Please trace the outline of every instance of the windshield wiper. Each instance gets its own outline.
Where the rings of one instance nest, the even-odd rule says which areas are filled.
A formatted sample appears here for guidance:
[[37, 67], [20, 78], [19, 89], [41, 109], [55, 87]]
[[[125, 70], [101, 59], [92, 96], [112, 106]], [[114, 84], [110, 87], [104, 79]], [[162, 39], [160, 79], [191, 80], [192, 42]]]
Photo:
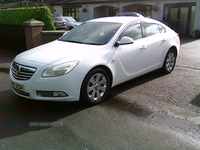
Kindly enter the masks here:
[[71, 40], [66, 40], [66, 42], [68, 42], [79, 43], [84, 44], [84, 42], [77, 41]]
[[83, 44], [96, 45], [104, 45], [99, 43], [94, 43], [84, 42], [71, 40], [66, 40], [58, 39], [61, 41], [70, 42]]
[[103, 45], [105, 44], [95, 43], [90, 42], [92, 43], [87, 42], [83, 42], [71, 40], [67, 40], [59, 39], [57, 40], [67, 42], [78, 43], [83, 44], [96, 45]]
[[95, 45], [102, 45], [104, 44], [96, 43], [85, 43], [83, 44]]
[[62, 40], [61, 38], [61, 41], [69, 42], [78, 43], [84, 44], [86, 43], [78, 41], [70, 40]]

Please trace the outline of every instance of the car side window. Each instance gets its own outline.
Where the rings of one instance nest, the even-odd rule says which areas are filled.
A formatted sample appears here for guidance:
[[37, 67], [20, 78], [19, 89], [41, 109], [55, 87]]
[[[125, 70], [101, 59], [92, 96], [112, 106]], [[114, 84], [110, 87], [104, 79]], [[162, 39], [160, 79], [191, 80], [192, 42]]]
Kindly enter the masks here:
[[159, 25], [155, 23], [147, 23], [143, 24], [145, 25], [146, 32], [146, 36], [150, 36], [158, 34], [160, 34], [160, 32]]
[[138, 24], [134, 24], [128, 27], [125, 32], [121, 35], [121, 37], [126, 36], [132, 38], [134, 40], [136, 40], [142, 38], [142, 31], [140, 23], [136, 23]]

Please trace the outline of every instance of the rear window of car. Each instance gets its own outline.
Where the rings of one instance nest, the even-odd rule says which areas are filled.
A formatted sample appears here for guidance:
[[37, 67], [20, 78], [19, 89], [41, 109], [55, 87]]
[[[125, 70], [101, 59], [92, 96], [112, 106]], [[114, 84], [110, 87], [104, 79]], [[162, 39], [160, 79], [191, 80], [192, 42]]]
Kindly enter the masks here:
[[166, 29], [162, 26], [158, 24], [154, 23], [144, 23], [146, 32], [146, 36], [150, 36], [162, 33], [165, 33], [166, 31]]
[[76, 22], [76, 20], [71, 17], [63, 17], [65, 21], [66, 20], [68, 22]]
[[150, 36], [158, 34], [160, 34], [160, 32], [158, 24], [152, 23], [145, 23], [146, 35], [146, 36]]
[[53, 21], [62, 21], [64, 20], [60, 17], [55, 17], [54, 16]]

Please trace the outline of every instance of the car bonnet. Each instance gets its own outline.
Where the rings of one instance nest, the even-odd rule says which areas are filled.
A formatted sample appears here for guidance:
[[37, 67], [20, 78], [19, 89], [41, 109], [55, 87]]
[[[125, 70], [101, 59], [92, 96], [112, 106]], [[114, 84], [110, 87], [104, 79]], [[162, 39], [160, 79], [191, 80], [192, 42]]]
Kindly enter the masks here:
[[79, 61], [87, 58], [93, 55], [96, 55], [99, 51], [106, 50], [107, 45], [94, 45], [80, 44], [67, 42], [59, 41], [53, 41], [53, 42], [46, 44], [43, 45], [24, 52], [20, 54], [17, 56], [18, 58], [30, 61], [46, 64], [51, 64], [60, 63], [64, 62], [77, 60]]

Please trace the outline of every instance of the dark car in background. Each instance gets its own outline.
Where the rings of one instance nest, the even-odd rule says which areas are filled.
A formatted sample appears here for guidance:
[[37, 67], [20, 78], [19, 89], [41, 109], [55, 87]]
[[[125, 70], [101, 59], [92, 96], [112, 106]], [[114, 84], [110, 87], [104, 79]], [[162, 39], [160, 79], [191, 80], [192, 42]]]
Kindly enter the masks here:
[[77, 26], [81, 24], [81, 22], [77, 22], [73, 17], [69, 16], [64, 16], [57, 14], [55, 14], [52, 16], [54, 24], [57, 30], [70, 30]]
[[144, 17], [142, 14], [134, 12], [123, 12], [116, 15], [117, 16], [127, 16], [140, 17]]

